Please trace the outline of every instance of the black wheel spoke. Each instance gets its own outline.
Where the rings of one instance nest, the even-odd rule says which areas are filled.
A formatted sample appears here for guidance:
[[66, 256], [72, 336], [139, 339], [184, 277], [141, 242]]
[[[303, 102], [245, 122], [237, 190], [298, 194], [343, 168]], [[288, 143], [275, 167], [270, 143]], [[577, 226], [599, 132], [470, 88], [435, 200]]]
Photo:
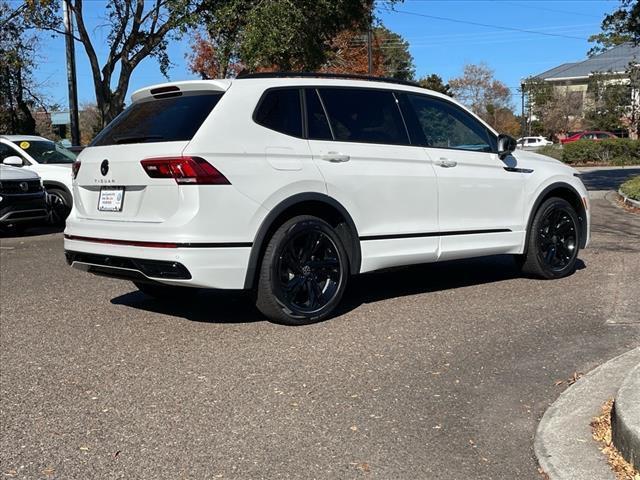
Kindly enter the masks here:
[[305, 280], [303, 276], [296, 276], [289, 282], [285, 288], [285, 289], [293, 299], [297, 295], [304, 284]]
[[314, 279], [309, 278], [307, 281], [309, 292], [309, 307], [313, 308], [317, 307], [320, 303], [321, 291], [317, 283]]
[[561, 222], [556, 231], [556, 233], [561, 234], [566, 234], [573, 231], [573, 227], [572, 223], [570, 219], [566, 219], [562, 222]]
[[317, 231], [313, 231], [308, 234], [305, 239], [300, 257], [302, 261], [308, 261], [316, 250], [320, 239], [320, 235]]
[[300, 265], [300, 261], [296, 257], [296, 255], [291, 244], [289, 244], [285, 250], [282, 258], [286, 265], [292, 272], [297, 273], [301, 273]]

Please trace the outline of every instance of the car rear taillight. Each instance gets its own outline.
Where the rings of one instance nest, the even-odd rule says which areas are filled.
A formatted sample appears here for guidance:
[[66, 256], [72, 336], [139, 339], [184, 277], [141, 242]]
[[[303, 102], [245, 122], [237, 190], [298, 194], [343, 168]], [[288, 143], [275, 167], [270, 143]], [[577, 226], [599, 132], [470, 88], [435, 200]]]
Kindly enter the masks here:
[[227, 178], [214, 167], [205, 160], [198, 157], [183, 156], [179, 157], [173, 157], [153, 158], [142, 160], [141, 164], [148, 175], [152, 178], [174, 178], [178, 184], [205, 184], [214, 185], [230, 184]]
[[78, 160], [76, 160], [72, 165], [72, 179], [76, 179], [79, 172], [81, 166], [81, 162]]

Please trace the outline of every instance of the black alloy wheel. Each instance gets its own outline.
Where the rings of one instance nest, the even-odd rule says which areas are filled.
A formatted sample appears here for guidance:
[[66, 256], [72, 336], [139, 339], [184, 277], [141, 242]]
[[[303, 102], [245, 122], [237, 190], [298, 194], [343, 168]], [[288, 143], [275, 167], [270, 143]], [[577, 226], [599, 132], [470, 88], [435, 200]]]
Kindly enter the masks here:
[[577, 230], [577, 226], [570, 212], [567, 208], [561, 206], [546, 211], [538, 230], [538, 254], [547, 267], [553, 271], [560, 272], [566, 268], [575, 258], [577, 254], [577, 243], [578, 237]]
[[311, 315], [326, 306], [338, 290], [341, 278], [340, 271], [341, 267], [336, 246], [330, 237], [320, 230], [312, 229], [307, 229], [299, 232], [287, 241], [280, 253], [277, 264], [278, 292], [278, 296], [282, 301], [293, 309]]
[[516, 256], [516, 261], [524, 273], [538, 278], [551, 279], [564, 277], [574, 272], [579, 251], [580, 241], [580, 222], [574, 207], [563, 198], [551, 197], [543, 202], [534, 215], [531, 227], [527, 233], [527, 249], [525, 254]]
[[328, 317], [338, 304], [344, 292], [348, 278], [348, 262], [345, 250], [339, 237], [330, 225], [317, 217], [307, 216], [298, 216], [284, 223], [272, 236], [264, 254], [258, 282], [257, 299], [256, 304], [260, 311], [273, 321], [289, 325], [300, 325], [316, 322]]
[[59, 226], [63, 226], [71, 210], [72, 204], [72, 199], [70, 195], [58, 188], [51, 188], [46, 191], [48, 199], [48, 209], [49, 209], [47, 221], [50, 225]]

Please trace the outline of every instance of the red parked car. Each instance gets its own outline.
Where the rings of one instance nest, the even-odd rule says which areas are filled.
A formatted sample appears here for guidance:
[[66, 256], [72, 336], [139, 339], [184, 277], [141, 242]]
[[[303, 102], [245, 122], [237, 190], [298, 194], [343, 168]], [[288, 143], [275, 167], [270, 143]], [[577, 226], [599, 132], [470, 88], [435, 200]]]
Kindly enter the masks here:
[[609, 132], [599, 131], [585, 131], [571, 135], [566, 138], [561, 140], [561, 144], [571, 143], [580, 140], [595, 140], [597, 141], [607, 139], [618, 138], [617, 136]]

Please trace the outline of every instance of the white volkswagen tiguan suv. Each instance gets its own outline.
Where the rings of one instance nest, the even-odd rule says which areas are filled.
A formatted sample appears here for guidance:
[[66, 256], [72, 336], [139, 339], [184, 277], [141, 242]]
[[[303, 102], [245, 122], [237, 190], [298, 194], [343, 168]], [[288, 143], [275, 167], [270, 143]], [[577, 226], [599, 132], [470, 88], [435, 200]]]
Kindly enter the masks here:
[[515, 139], [499, 134], [475, 115], [449, 97], [402, 82], [311, 74], [257, 74], [233, 80], [190, 81], [149, 87], [133, 93], [132, 104], [98, 135], [74, 165], [74, 206], [65, 231], [65, 254], [70, 265], [93, 273], [131, 280], [141, 291], [160, 298], [177, 299], [189, 288], [248, 289], [255, 291], [257, 307], [271, 320], [287, 324], [304, 324], [327, 318], [339, 303], [351, 275], [397, 266], [497, 254], [512, 254], [525, 273], [546, 279], [562, 277], [574, 272], [578, 251], [588, 244], [590, 215], [587, 191], [573, 169], [551, 158], [516, 149]]

